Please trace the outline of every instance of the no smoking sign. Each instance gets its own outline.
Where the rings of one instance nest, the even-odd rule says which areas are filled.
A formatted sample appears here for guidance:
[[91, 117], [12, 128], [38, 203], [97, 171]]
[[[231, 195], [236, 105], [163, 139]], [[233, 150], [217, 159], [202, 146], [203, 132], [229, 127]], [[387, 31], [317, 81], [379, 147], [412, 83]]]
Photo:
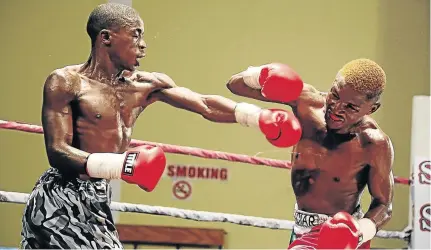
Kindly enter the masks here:
[[192, 188], [190, 183], [186, 181], [182, 180], [179, 181], [175, 182], [174, 182], [172, 190], [173, 194], [176, 199], [183, 200], [187, 199], [191, 196], [192, 192]]

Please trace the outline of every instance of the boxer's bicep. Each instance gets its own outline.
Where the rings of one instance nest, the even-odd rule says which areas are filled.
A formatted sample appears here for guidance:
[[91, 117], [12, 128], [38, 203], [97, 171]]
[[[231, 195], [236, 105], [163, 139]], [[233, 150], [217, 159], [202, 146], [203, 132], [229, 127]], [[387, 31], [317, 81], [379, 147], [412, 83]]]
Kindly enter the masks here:
[[384, 139], [386, 140], [376, 143], [375, 148], [371, 156], [371, 160], [369, 176], [369, 186], [370, 192], [373, 197], [378, 199], [384, 204], [389, 204], [392, 202], [393, 192], [392, 188], [394, 182], [392, 170], [394, 155], [392, 144], [389, 139]]
[[374, 149], [371, 152], [370, 169], [368, 179], [368, 188], [372, 199], [369, 210], [366, 214], [366, 217], [371, 218], [379, 228], [389, 220], [391, 216], [392, 210], [393, 191], [394, 181], [392, 169], [394, 154], [392, 144], [388, 138], [378, 142], [374, 145]]
[[65, 77], [58, 73], [54, 72], [47, 79], [44, 85], [43, 93], [42, 122], [44, 130], [45, 138], [47, 145], [51, 146], [58, 143], [64, 142], [71, 143], [72, 130], [72, 116], [70, 104], [74, 97], [71, 87], [69, 87]]
[[205, 108], [205, 104], [199, 94], [195, 93], [190, 90], [186, 88], [178, 87], [174, 88], [168, 89], [158, 90], [152, 93], [149, 97], [149, 101], [152, 102], [157, 101], [161, 101], [172, 106], [183, 109], [198, 113], [202, 113]]
[[62, 168], [69, 165], [81, 167], [85, 163], [86, 153], [72, 147], [71, 147], [73, 136], [73, 125], [72, 112], [70, 104], [75, 98], [74, 89], [70, 82], [67, 81], [65, 76], [57, 72], [53, 72], [47, 79], [44, 85], [43, 93], [42, 122], [44, 133], [45, 144], [49, 162], [53, 167]]

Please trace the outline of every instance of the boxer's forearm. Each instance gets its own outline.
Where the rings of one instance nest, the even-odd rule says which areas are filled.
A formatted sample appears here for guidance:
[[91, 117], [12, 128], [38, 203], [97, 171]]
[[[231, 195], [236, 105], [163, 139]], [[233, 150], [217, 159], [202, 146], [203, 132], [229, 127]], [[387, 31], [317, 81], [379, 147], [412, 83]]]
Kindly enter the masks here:
[[66, 144], [61, 145], [57, 145], [53, 147], [49, 147], [47, 150], [48, 158], [50, 165], [64, 173], [79, 174], [86, 174], [85, 166], [89, 153], [83, 151]]
[[229, 80], [226, 86], [232, 93], [237, 95], [262, 101], [269, 102], [273, 102], [262, 96], [261, 91], [258, 89], [254, 89], [246, 85], [243, 78], [242, 73], [238, 73], [240, 74], [233, 75]]
[[392, 206], [389, 204], [383, 204], [378, 201], [375, 198], [371, 203], [368, 211], [365, 215], [364, 217], [370, 219], [375, 223], [378, 230], [382, 228], [391, 218], [392, 212]]
[[205, 95], [201, 97], [205, 104], [205, 110], [202, 115], [208, 120], [216, 122], [227, 123], [236, 123], [235, 112], [235, 108], [237, 104], [236, 102], [224, 97], [215, 95]]

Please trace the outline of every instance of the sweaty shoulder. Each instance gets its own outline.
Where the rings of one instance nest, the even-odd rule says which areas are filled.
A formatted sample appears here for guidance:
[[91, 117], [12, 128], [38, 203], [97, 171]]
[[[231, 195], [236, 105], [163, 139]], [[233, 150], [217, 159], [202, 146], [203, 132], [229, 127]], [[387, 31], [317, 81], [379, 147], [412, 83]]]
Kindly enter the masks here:
[[297, 101], [297, 105], [306, 104], [307, 106], [322, 107], [324, 106], [326, 98], [326, 93], [324, 93], [319, 91], [313, 86], [309, 84], [304, 83], [303, 91], [301, 93]]
[[383, 132], [372, 118], [367, 117], [365, 122], [363, 124], [362, 132], [360, 133], [363, 146], [366, 151], [367, 159], [368, 157], [369, 166], [378, 168], [384, 176], [387, 176], [388, 170], [389, 172], [393, 164], [394, 156], [394, 150], [393, 145], [388, 135]]
[[367, 115], [362, 123], [358, 129], [359, 129], [359, 133], [362, 141], [364, 145], [368, 145], [373, 147], [376, 146], [385, 146], [383, 145], [389, 146], [390, 142], [390, 138], [382, 131], [375, 120], [368, 116]]
[[79, 91], [80, 78], [77, 72], [73, 66], [69, 66], [57, 69], [51, 72], [48, 76], [45, 82], [44, 87], [44, 93], [47, 95], [54, 94], [62, 96], [72, 96], [76, 95]]

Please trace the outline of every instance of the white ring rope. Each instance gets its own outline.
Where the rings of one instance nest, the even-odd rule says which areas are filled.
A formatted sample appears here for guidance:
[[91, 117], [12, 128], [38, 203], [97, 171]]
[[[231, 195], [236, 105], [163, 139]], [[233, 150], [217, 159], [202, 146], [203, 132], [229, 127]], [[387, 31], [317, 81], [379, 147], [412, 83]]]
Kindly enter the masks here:
[[[131, 212], [149, 214], [168, 216], [190, 220], [200, 221], [223, 222], [229, 222], [234, 224], [273, 229], [292, 229], [294, 225], [293, 221], [274, 219], [259, 217], [239, 215], [234, 214], [218, 213], [202, 211], [190, 210], [173, 208], [169, 207], [153, 206], [138, 204], [112, 202], [111, 207], [112, 211]], [[29, 198], [29, 194], [24, 193], [1, 191], [0, 189], [0, 202], [5, 202], [25, 204]], [[394, 238], [409, 241], [410, 235], [410, 231], [388, 231], [380, 230], [375, 237], [384, 238]]]

